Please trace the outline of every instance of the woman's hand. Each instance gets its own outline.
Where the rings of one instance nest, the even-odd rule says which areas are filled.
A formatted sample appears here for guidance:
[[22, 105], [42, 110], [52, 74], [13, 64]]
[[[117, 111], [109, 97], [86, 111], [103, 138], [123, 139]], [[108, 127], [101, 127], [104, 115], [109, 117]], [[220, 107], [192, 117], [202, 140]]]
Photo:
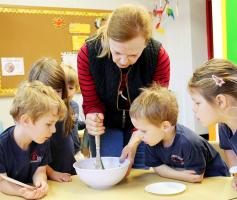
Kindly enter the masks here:
[[104, 116], [102, 113], [88, 113], [86, 116], [86, 122], [85, 120], [86, 126], [86, 128], [89, 134], [94, 135], [100, 135], [104, 133], [105, 132], [105, 128], [103, 124]]

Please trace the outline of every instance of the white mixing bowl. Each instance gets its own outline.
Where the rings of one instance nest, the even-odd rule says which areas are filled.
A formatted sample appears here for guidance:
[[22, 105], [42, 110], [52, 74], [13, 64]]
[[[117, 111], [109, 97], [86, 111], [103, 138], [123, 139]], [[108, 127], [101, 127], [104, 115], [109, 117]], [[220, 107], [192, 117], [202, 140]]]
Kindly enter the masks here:
[[122, 163], [119, 162], [119, 157], [101, 157], [102, 161], [105, 168], [106, 169], [95, 169], [95, 158], [91, 158], [75, 162], [73, 165], [82, 182], [83, 182], [89, 186], [96, 189], [105, 189], [110, 187], [116, 184], [122, 180], [126, 174], [129, 164], [129, 160], [126, 160]]

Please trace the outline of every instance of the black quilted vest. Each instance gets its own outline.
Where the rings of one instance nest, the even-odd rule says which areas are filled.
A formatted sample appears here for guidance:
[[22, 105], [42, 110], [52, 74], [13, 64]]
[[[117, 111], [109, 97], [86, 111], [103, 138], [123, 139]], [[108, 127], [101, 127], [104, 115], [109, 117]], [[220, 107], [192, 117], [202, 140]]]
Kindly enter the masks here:
[[[96, 86], [96, 92], [100, 99], [103, 103], [105, 107], [105, 113], [104, 126], [111, 128], [131, 128], [133, 127], [130, 120], [128, 111], [126, 111], [126, 118], [125, 127], [122, 127], [122, 119], [123, 111], [118, 109], [118, 93], [122, 75], [121, 69], [114, 63], [111, 57], [97, 58], [101, 50], [101, 45], [100, 40], [95, 40], [93, 41], [87, 41], [87, 45], [89, 54], [89, 69]], [[130, 101], [132, 102], [140, 93], [139, 88], [147, 86], [151, 84], [153, 80], [153, 76], [156, 68], [158, 60], [157, 60], [160, 49], [161, 44], [155, 40], [151, 39], [147, 46], [143, 51], [141, 55], [137, 61], [131, 68], [128, 73], [128, 81], [127, 83]]]

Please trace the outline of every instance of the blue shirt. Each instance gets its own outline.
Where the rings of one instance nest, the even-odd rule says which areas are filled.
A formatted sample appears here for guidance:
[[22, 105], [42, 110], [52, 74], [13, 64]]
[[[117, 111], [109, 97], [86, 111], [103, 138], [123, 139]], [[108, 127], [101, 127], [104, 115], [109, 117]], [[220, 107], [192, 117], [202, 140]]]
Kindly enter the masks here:
[[7, 173], [7, 177], [8, 176], [22, 182], [27, 183], [32, 183], [32, 178], [34, 174], [38, 167], [47, 165], [50, 160], [50, 149], [48, 140], [44, 144], [39, 144], [32, 142], [27, 150], [24, 150], [19, 147], [16, 142], [13, 135], [15, 126], [12, 126], [5, 130], [0, 136], [0, 173]]
[[182, 168], [188, 170], [195, 170], [197, 174], [201, 174], [205, 171], [204, 176], [228, 176], [229, 174], [227, 166], [221, 158], [218, 152], [203, 138], [193, 132], [189, 129], [181, 125], [177, 124], [176, 127], [176, 134], [173, 142], [170, 147], [164, 147], [161, 142], [156, 145], [151, 147], [147, 145], [146, 148], [146, 165], [152, 167], [157, 167], [163, 164], [167, 165], [173, 168]]
[[70, 173], [71, 175], [75, 175], [76, 173], [74, 168], [73, 167], [73, 163], [77, 161], [75, 160], [74, 155], [74, 146], [71, 134], [69, 134], [66, 136], [63, 135], [64, 127], [63, 121], [61, 121], [56, 123], [56, 133], [54, 133], [50, 139], [50, 145], [52, 158], [52, 162], [48, 164], [54, 169], [54, 170], [65, 173]]
[[219, 132], [220, 148], [221, 148], [225, 150], [233, 150], [237, 156], [237, 132], [234, 133], [236, 134], [233, 134], [231, 129], [225, 124], [219, 124]]

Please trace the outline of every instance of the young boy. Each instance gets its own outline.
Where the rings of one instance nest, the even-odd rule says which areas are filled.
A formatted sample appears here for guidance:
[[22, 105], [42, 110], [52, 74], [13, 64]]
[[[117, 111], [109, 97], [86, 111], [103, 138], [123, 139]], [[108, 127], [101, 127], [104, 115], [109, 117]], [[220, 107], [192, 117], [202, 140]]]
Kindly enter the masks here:
[[204, 139], [187, 128], [177, 123], [178, 107], [175, 97], [167, 88], [162, 88], [156, 85], [146, 89], [135, 99], [130, 109], [130, 115], [133, 124], [137, 130], [133, 134], [128, 145], [124, 148], [121, 159], [124, 159], [128, 154], [133, 159], [134, 153], [138, 144], [143, 141], [147, 144], [145, 154], [146, 160], [145, 164], [148, 166], [153, 168], [158, 175], [165, 177], [190, 182], [201, 182], [204, 176], [227, 176], [229, 175], [227, 167], [217, 151]]
[[49, 145], [47, 141], [55, 131], [55, 123], [64, 117], [66, 110], [64, 102], [52, 88], [38, 81], [34, 81], [30, 83], [28, 82], [23, 83], [18, 90], [14, 98], [10, 112], [15, 122], [15, 126], [10, 127], [3, 132], [0, 137], [0, 175], [4, 175], [25, 183], [33, 183], [36, 189], [28, 189], [7, 181], [0, 176], [0, 191], [6, 194], [17, 196], [20, 196], [27, 199], [37, 199], [46, 195], [48, 190], [46, 171], [46, 166], [50, 160], [50, 156]]

